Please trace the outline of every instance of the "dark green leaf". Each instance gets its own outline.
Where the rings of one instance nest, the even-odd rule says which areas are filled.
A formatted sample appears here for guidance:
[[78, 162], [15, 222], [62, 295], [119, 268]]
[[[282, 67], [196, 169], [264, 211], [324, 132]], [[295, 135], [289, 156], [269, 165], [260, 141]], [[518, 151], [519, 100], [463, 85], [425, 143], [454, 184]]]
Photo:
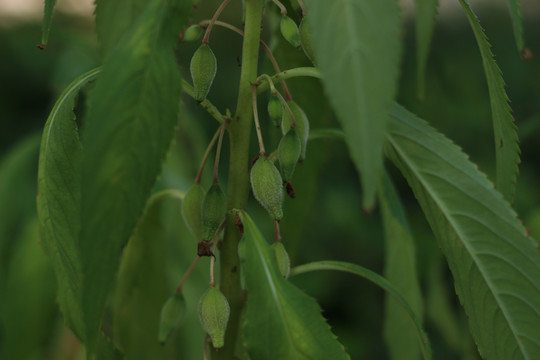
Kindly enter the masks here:
[[[190, 4], [180, 1], [153, 0], [148, 2], [137, 23], [127, 31], [121, 43], [107, 57], [102, 73], [89, 101], [89, 112], [83, 137], [84, 151], [82, 158], [82, 199], [81, 250], [84, 271], [83, 306], [90, 352], [92, 352], [106, 302], [118, 269], [121, 252], [132, 232], [158, 175], [164, 158], [174, 134], [174, 129], [177, 123], [181, 88], [181, 79], [175, 60], [173, 50], [176, 40], [174, 33], [181, 22], [186, 20]], [[185, 11], [179, 16], [176, 11], [179, 4], [183, 4]]]
[[509, 104], [509, 100], [504, 88], [505, 84], [500, 70], [494, 59], [489, 42], [476, 16], [472, 11], [466, 0], [459, 0], [466, 14], [475, 35], [481, 54], [489, 92], [495, 139], [496, 157], [496, 187], [503, 195], [506, 200], [512, 203], [514, 198], [519, 162], [520, 162], [518, 140], [516, 129]]
[[308, 9], [307, 19], [313, 35], [313, 45], [327, 95], [343, 128], [351, 156], [359, 172], [364, 192], [363, 207], [369, 209], [374, 205], [377, 188], [382, 168], [384, 138], [390, 111], [396, 90], [401, 49], [400, 32], [400, 12], [397, 0], [360, 1], [356, 0], [312, 1], [307, 1]]
[[527, 236], [514, 211], [501, 195], [460, 149], [443, 136], [400, 106], [396, 105], [393, 110], [388, 136], [388, 154], [404, 174], [418, 199], [447, 259], [455, 281], [455, 288], [469, 318], [470, 328], [482, 356], [487, 359], [535, 359], [540, 352], [540, 278], [540, 250], [536, 242]]
[[[396, 191], [389, 177], [385, 174], [379, 194], [385, 235], [385, 274], [388, 280], [395, 285], [395, 290], [399, 292], [411, 307], [420, 323], [422, 323], [423, 302], [416, 267], [416, 261], [415, 246], [403, 207]], [[391, 358], [397, 360], [420, 359], [420, 348], [416, 339], [415, 326], [410, 320], [409, 315], [404, 311], [399, 301], [387, 295], [385, 307], [384, 334]]]
[[422, 329], [421, 324], [414, 312], [407, 302], [387, 279], [361, 266], [355, 264], [339, 261], [319, 261], [297, 266], [291, 270], [291, 276], [293, 276], [312, 271], [326, 270], [330, 270], [348, 272], [364, 278], [372, 282], [385, 290], [394, 297], [406, 312], [416, 328], [416, 334], [425, 359], [431, 359], [431, 350], [427, 336]]
[[248, 296], [244, 328], [245, 344], [252, 359], [263, 360], [295, 359], [328, 360], [349, 359], [342, 346], [331, 332], [329, 326], [321, 315], [321, 311], [315, 300], [307, 295], [283, 278], [279, 271], [274, 251], [265, 240], [249, 216], [244, 212], [239, 212], [245, 231], [241, 246], [243, 246], [243, 271]]
[[46, 46], [48, 42], [48, 39], [52, 21], [54, 7], [55, 7], [56, 0], [45, 0], [44, 3], [44, 13], [42, 23], [42, 31], [41, 44], [42, 46]]
[[521, 8], [521, 0], [507, 0], [510, 8], [510, 13], [513, 29], [516, 44], [518, 51], [522, 52], [525, 46], [524, 42], [523, 27], [523, 22]]
[[41, 240], [46, 252], [50, 258], [58, 281], [58, 302], [67, 324], [79, 338], [84, 339], [84, 325], [82, 321], [81, 302], [81, 264], [78, 249], [78, 243], [80, 227], [80, 181], [78, 164], [81, 150], [75, 116], [73, 112], [76, 98], [81, 88], [90, 81], [94, 80], [102, 70], [95, 69], [74, 80], [61, 95], [50, 114], [43, 132], [39, 162], [38, 178], [39, 194], [37, 199], [38, 215], [41, 226], [40, 231]]
[[417, 59], [417, 72], [418, 92], [418, 96], [420, 99], [424, 99], [425, 87], [425, 81], [427, 60], [434, 27], [439, 0], [415, 0], [416, 6], [416, 37]]

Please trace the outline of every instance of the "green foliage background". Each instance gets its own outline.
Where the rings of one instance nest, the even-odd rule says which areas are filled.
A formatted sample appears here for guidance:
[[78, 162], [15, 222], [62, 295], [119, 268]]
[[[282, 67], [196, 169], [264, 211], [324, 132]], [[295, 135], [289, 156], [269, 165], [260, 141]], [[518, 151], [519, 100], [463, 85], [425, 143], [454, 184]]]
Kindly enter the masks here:
[[[90, 18], [74, 19], [59, 13], [55, 15], [47, 51], [39, 51], [34, 46], [40, 39], [40, 23], [28, 23], [0, 29], [0, 118], [2, 130], [0, 138], [0, 359], [76, 359], [77, 343], [63, 327], [54, 299], [54, 279], [48, 259], [41, 250], [36, 230], [35, 197], [37, 185], [36, 172], [40, 132], [56, 98], [73, 79], [100, 64]], [[296, 200], [286, 200], [282, 230], [293, 265], [328, 259], [350, 261], [383, 274], [384, 243], [381, 218], [377, 210], [367, 215], [362, 209], [361, 188], [344, 144], [335, 140], [320, 139], [310, 142], [306, 162], [297, 168], [294, 182], [297, 192]], [[405, 25], [403, 58], [397, 100], [457, 143], [491, 179], [495, 177], [492, 127], [487, 87], [475, 39], [464, 14], [438, 19], [428, 62], [424, 102], [417, 101], [417, 80], [413, 23], [410, 18]], [[490, 39], [497, 62], [503, 73], [517, 126], [522, 154], [514, 207], [534, 237], [540, 240], [540, 156], [538, 150], [540, 129], [540, 57], [523, 63], [516, 52], [510, 19], [506, 11], [490, 7], [477, 9], [477, 13]], [[425, 309], [425, 327], [431, 339], [435, 359], [477, 358], [474, 344], [469, 334], [465, 317], [456, 297], [451, 277], [444, 260], [439, 254], [436, 243], [411, 191], [389, 162], [388, 168], [403, 200], [417, 246], [417, 258]], [[290, 280], [317, 299], [333, 331], [354, 359], [383, 359], [388, 357], [383, 335], [384, 293], [370, 283], [350, 275], [334, 272], [320, 272], [296, 277]], [[184, 105], [188, 113], [179, 124], [175, 143], [170, 151], [161, 177], [155, 189], [173, 188], [185, 191], [191, 185], [206, 145], [218, 124], [186, 96]], [[195, 255], [195, 242], [181, 221], [178, 202], [167, 198], [161, 205], [161, 223], [168, 288], [170, 293]], [[238, 80], [241, 39], [226, 30], [216, 29], [212, 36], [212, 47], [218, 60], [218, 72], [209, 98], [221, 109], [233, 107]], [[207, 262], [204, 258], [186, 286], [185, 293], [190, 311], [187, 319], [173, 341], [177, 346], [172, 351], [188, 359], [199, 357], [203, 335], [196, 316], [196, 303], [207, 284]], [[306, 111], [313, 129], [337, 126], [316, 79], [292, 79], [288, 83], [297, 103]], [[303, 54], [277, 40], [274, 52], [283, 70], [307, 62]], [[540, 21], [524, 12], [526, 38], [533, 54], [540, 54]], [[183, 74], [187, 75], [189, 60], [198, 43], [180, 45], [176, 54]], [[232, 3], [223, 16], [225, 21], [237, 22], [241, 8]], [[253, 201], [247, 209], [254, 219], [265, 219], [266, 215]], [[267, 125], [265, 136], [276, 146], [280, 132]], [[272, 231], [270, 222], [262, 221], [257, 224], [266, 235]], [[212, 13], [195, 10], [194, 19], [209, 18]], [[79, 111], [85, 111], [85, 95], [79, 98]], [[269, 38], [270, 19], [263, 32], [263, 38]], [[210, 174], [208, 169], [203, 183], [209, 184]], [[163, 298], [164, 289], [160, 287], [158, 297]], [[128, 306], [142, 306], [135, 301]], [[225, 145], [224, 163], [228, 156]]]

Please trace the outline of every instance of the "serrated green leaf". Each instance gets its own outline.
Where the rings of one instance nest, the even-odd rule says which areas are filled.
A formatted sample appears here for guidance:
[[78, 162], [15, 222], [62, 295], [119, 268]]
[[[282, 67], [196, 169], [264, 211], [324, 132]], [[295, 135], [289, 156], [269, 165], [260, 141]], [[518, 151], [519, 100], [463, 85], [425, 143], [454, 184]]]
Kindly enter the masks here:
[[521, 0], [508, 0], [510, 11], [510, 15], [515, 39], [517, 48], [519, 52], [523, 51], [525, 47], [523, 24], [522, 14], [521, 9]]
[[313, 45], [327, 95], [344, 130], [347, 144], [352, 158], [361, 178], [363, 189], [363, 205], [367, 210], [374, 205], [379, 180], [382, 169], [384, 137], [389, 117], [389, 113], [396, 91], [401, 48], [400, 33], [400, 12], [397, 0], [360, 1], [352, 0], [318, 1], [312, 0], [306, 2], [308, 9], [308, 23], [313, 35]]
[[503, 195], [505, 199], [511, 203], [513, 202], [518, 172], [518, 165], [520, 161], [518, 140], [516, 128], [512, 115], [508, 97], [504, 88], [505, 86], [501, 71], [495, 61], [491, 50], [491, 46], [476, 16], [472, 11], [466, 0], [459, 0], [466, 14], [475, 35], [480, 51], [488, 86], [495, 138], [496, 160], [496, 187]]
[[242, 266], [247, 291], [249, 295], [246, 307], [244, 330], [245, 344], [252, 359], [263, 360], [268, 359], [275, 360], [302, 359], [321, 360], [331, 359], [335, 360], [344, 359], [349, 359], [342, 346], [331, 332], [330, 328], [322, 316], [321, 311], [316, 301], [284, 279], [279, 271], [274, 251], [264, 239], [251, 218], [244, 212], [239, 213], [244, 227], [243, 250], [244, 257]]
[[55, 7], [56, 0], [45, 0], [44, 3], [44, 13], [42, 23], [42, 31], [41, 44], [42, 46], [46, 46], [48, 42], [48, 39], [52, 21], [54, 7]]
[[396, 289], [388, 280], [374, 272], [359, 265], [340, 261], [319, 261], [297, 266], [291, 270], [291, 276], [293, 276], [312, 271], [329, 270], [346, 272], [351, 273], [364, 278], [379, 286], [393, 296], [407, 313], [415, 326], [416, 334], [418, 339], [425, 359], [429, 360], [432, 358], [430, 345], [427, 336], [423, 330], [421, 324], [412, 308]]
[[82, 320], [81, 299], [81, 264], [78, 246], [80, 226], [80, 181], [78, 164], [81, 150], [81, 145], [79, 141], [78, 130], [73, 110], [77, 96], [81, 88], [97, 77], [102, 70], [98, 68], [83, 75], [71, 83], [61, 95], [53, 108], [45, 125], [42, 138], [39, 161], [38, 180], [39, 193], [37, 199], [38, 217], [41, 225], [40, 230], [40, 235], [43, 246], [50, 258], [56, 275], [58, 286], [58, 302], [66, 323], [70, 328], [80, 339], [84, 339], [84, 325]]
[[487, 359], [535, 359], [540, 352], [540, 270], [540, 250], [535, 241], [527, 236], [514, 211], [493, 186], [461, 150], [442, 135], [400, 106], [396, 105], [393, 110], [387, 138], [389, 142], [388, 155], [400, 169], [417, 197], [447, 259], [455, 281], [455, 288], [469, 318], [470, 329], [477, 343], [480, 354]]
[[[403, 207], [396, 191], [388, 175], [385, 173], [379, 195], [385, 236], [385, 276], [395, 287], [411, 307], [420, 323], [422, 323], [423, 313], [423, 304], [418, 275], [416, 269], [416, 261], [415, 246]], [[387, 294], [385, 306], [384, 333], [391, 359], [401, 360], [420, 359], [420, 348], [416, 339], [415, 327], [399, 302]]]
[[148, 202], [145, 212], [140, 220], [134, 233], [124, 251], [118, 277], [114, 303], [114, 332], [116, 341], [122, 349], [127, 359], [169, 359], [175, 357], [175, 346], [163, 346], [157, 339], [161, 309], [170, 294], [167, 263], [162, 259], [166, 258], [166, 253], [161, 211], [162, 203], [172, 196], [180, 203], [180, 199], [175, 192], [165, 191], [153, 195]]
[[425, 83], [427, 60], [434, 27], [439, 0], [415, 0], [416, 8], [416, 33], [417, 67], [418, 96], [420, 99], [424, 99], [425, 87]]
[[[137, 23], [127, 31], [121, 43], [108, 56], [103, 68], [103, 72], [92, 93], [83, 139], [84, 151], [82, 159], [82, 198], [81, 250], [84, 273], [83, 300], [84, 315], [89, 343], [88, 350], [92, 352], [107, 298], [112, 286], [119, 263], [121, 251], [131, 234], [160, 171], [162, 163], [174, 134], [174, 129], [177, 123], [181, 88], [181, 80], [173, 51], [176, 36], [172, 36], [176, 28], [181, 27], [189, 12], [189, 4], [183, 1], [152, 0], [148, 2]], [[183, 7], [184, 12], [178, 15], [178, 6]]]

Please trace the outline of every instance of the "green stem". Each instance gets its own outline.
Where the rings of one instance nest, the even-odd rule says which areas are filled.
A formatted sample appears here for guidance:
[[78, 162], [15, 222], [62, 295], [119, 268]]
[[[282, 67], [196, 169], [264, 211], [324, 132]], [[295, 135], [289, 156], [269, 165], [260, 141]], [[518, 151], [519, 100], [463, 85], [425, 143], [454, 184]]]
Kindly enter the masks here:
[[[314, 67], [298, 67], [300, 68], [295, 68], [283, 71], [275, 74], [271, 78], [274, 84], [281, 80], [285, 80], [290, 78], [299, 77], [310, 77], [321, 78], [321, 75], [318, 69]], [[262, 82], [257, 88], [257, 92], [260, 93], [268, 90], [269, 86], [267, 82]]]
[[[248, 163], [249, 165], [249, 148], [252, 119], [252, 111], [251, 84], [256, 81], [263, 0], [245, 0], [245, 23], [242, 53], [242, 64], [239, 87], [236, 113], [228, 127], [230, 144], [230, 159], [228, 189], [228, 209], [245, 209], [249, 195], [250, 189]], [[241, 313], [245, 297], [240, 284], [239, 262], [237, 249], [241, 236], [235, 225], [234, 217], [230, 217], [220, 249], [220, 289], [228, 300], [230, 307], [230, 316], [226, 334], [224, 347], [217, 352], [212, 352], [212, 359], [217, 360], [233, 360], [238, 333]]]

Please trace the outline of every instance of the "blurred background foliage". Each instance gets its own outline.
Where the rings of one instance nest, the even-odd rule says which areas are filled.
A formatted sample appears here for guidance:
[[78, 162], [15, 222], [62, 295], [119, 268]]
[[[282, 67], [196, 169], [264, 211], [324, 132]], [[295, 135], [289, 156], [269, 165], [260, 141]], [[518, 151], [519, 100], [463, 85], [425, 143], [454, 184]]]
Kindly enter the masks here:
[[[47, 256], [40, 247], [35, 206], [37, 163], [41, 130], [58, 95], [77, 76], [99, 65], [91, 12], [83, 16], [57, 10], [55, 15], [47, 51], [40, 51], [35, 46], [40, 40], [40, 23], [36, 20], [5, 21], [0, 31], [0, 202], [0, 359], [80, 359], [84, 357], [80, 344], [63, 325], [54, 300], [55, 280]], [[361, 186], [344, 144], [333, 139], [317, 139], [310, 142], [305, 163], [298, 167], [293, 181], [297, 194], [296, 200], [286, 199], [281, 231], [293, 265], [327, 259], [351, 261], [383, 274], [384, 238], [378, 209], [367, 215], [361, 208]], [[487, 88], [480, 57], [473, 34], [463, 14], [458, 11], [444, 11], [442, 6], [435, 29], [427, 71], [426, 98], [421, 102], [417, 98], [414, 19], [407, 10], [404, 22], [404, 48], [398, 101], [455, 141], [492, 180], [494, 172], [494, 145]], [[540, 151], [540, 58], [540, 25], [537, 9], [528, 4], [523, 8], [526, 41], [533, 54], [533, 59], [524, 63], [517, 53], [507, 8], [472, 3], [493, 46], [497, 62], [503, 73], [520, 136], [522, 157], [515, 208], [533, 236], [540, 240]], [[418, 266], [425, 303], [425, 326], [432, 342], [435, 359], [477, 359], [475, 347], [467, 329], [466, 319], [455, 295], [450, 273], [412, 193], [392, 165], [387, 164], [405, 205], [417, 247]], [[384, 293], [370, 283], [347, 274], [321, 272], [290, 279], [319, 301], [332, 328], [354, 359], [384, 359], [388, 357], [383, 338]], [[155, 190], [171, 188], [185, 191], [191, 186], [206, 146], [218, 124], [189, 98], [185, 97], [174, 144]], [[182, 223], [179, 200], [171, 199], [163, 202], [160, 221], [166, 246], [162, 256], [166, 264], [170, 294], [195, 256], [195, 241]], [[228, 107], [233, 113], [241, 59], [241, 38], [227, 29], [215, 28], [210, 43], [218, 60], [218, 73], [208, 98], [224, 112]], [[208, 281], [208, 260], [203, 258], [184, 288], [189, 312], [186, 320], [172, 341], [176, 358], [192, 359], [201, 357], [203, 337], [195, 309]], [[312, 129], [338, 127], [318, 80], [295, 78], [288, 82], [293, 97], [309, 116]], [[268, 16], [263, 28], [263, 37], [268, 40], [282, 69], [309, 65], [306, 57], [272, 34], [277, 26], [275, 7], [267, 7]], [[272, 222], [253, 200], [247, 208], [269, 240], [272, 236]], [[178, 62], [183, 74], [188, 78], [189, 61], [198, 43], [181, 43], [178, 48]], [[262, 115], [267, 148], [275, 149], [281, 133]], [[210, 17], [217, 2], [206, 0], [193, 10], [193, 23]], [[241, 4], [234, 2], [223, 13], [222, 20], [241, 26]], [[219, 179], [227, 187], [227, 141]], [[265, 114], [266, 98], [265, 94], [259, 98], [260, 113]], [[266, 73], [274, 73], [267, 60], [262, 60], [261, 67]], [[202, 184], [209, 186], [211, 176], [208, 168]], [[252, 157], [256, 156], [257, 150], [253, 141]], [[83, 94], [78, 104], [85, 103]]]

